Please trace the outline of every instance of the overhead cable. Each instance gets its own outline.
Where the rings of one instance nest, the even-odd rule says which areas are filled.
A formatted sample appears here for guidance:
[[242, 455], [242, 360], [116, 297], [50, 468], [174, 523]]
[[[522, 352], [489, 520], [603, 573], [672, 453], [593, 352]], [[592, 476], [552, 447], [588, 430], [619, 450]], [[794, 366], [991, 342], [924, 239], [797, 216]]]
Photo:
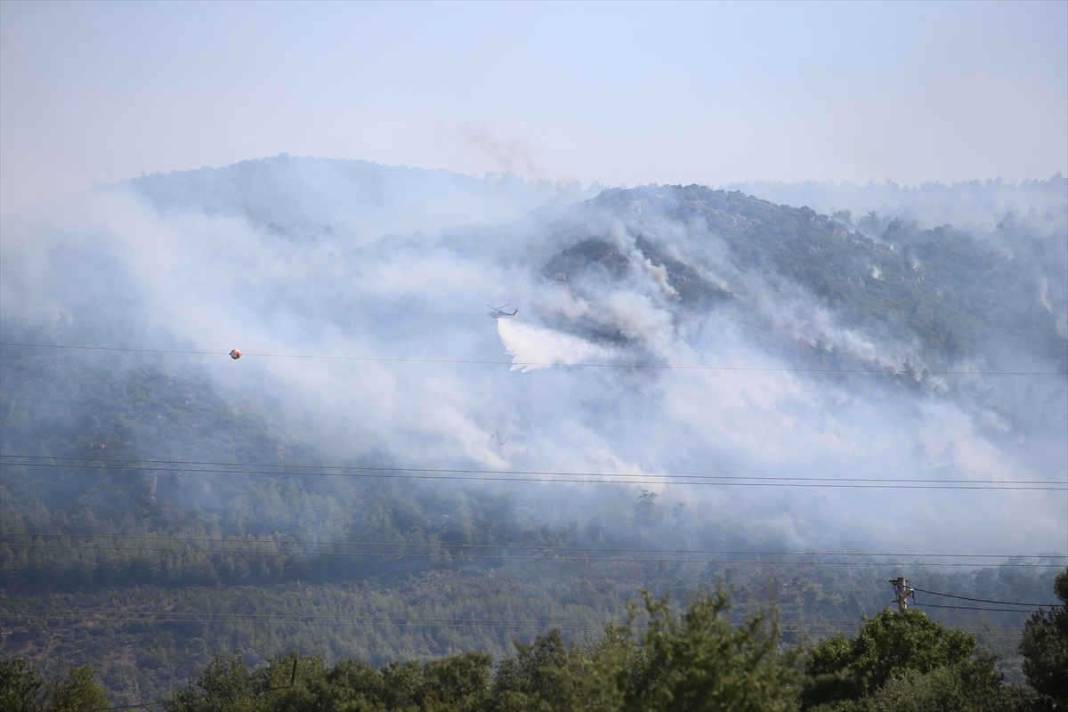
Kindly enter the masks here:
[[[0, 613], [0, 619], [15, 620], [68, 622], [72, 624], [93, 625], [99, 623], [204, 623], [254, 621], [288, 621], [300, 623], [329, 624], [343, 623], [357, 625], [377, 624], [404, 627], [462, 627], [516, 629], [525, 629], [532, 626], [542, 629], [556, 628], [572, 631], [600, 631], [612, 623], [581, 623], [576, 621], [547, 618], [508, 619], [456, 619], [426, 618], [412, 619], [363, 614], [347, 615], [329, 615], [310, 613], [206, 613], [198, 612], [152, 611], [115, 613], [109, 609], [75, 609], [64, 613], [47, 613], [25, 612], [10, 614]], [[825, 623], [814, 625], [777, 625], [778, 630], [786, 632], [836, 632], [856, 622], [851, 620], [842, 622], [842, 627]]]
[[1019, 613], [1028, 614], [1034, 611], [1018, 608], [996, 608], [986, 607], [964, 606], [947, 605], [922, 603], [913, 604], [918, 608], [931, 608], [961, 610], [1012, 613]]
[[512, 549], [574, 553], [617, 553], [663, 555], [709, 555], [736, 556], [841, 557], [845, 556], [878, 557], [1013, 559], [1068, 559], [1068, 555], [1056, 554], [930, 552], [876, 552], [853, 550], [823, 551], [815, 550], [792, 551], [700, 549], [695, 548], [647, 549], [632, 547], [612, 547], [574, 546], [526, 543], [516, 541], [495, 543], [459, 542], [440, 540], [417, 542], [393, 540], [350, 539], [316, 542], [284, 537], [246, 537], [242, 536], [218, 537], [163, 534], [87, 533], [77, 532], [48, 532], [30, 531], [5, 533], [0, 529], [0, 540], [15, 542], [18, 538], [115, 539], [130, 541], [163, 542], [172, 541], [246, 545], [255, 544], [267, 544], [282, 546], [327, 548], [348, 547], [438, 547], [444, 549]]
[[[544, 563], [573, 562], [589, 565], [600, 563], [662, 563], [712, 565], [725, 567], [746, 566], [856, 569], [861, 568], [887, 568], [902, 569], [911, 567], [936, 569], [955, 568], [1020, 568], [1053, 569], [1061, 568], [1063, 564], [1045, 563], [959, 562], [865, 561], [830, 561], [806, 559], [797, 560], [760, 558], [752, 559], [728, 559], [653, 557], [551, 555], [546, 553], [521, 555], [517, 554], [479, 552], [463, 554], [463, 559], [540, 562]], [[302, 563], [313, 563], [326, 560], [352, 561], [364, 558], [377, 558], [395, 560], [408, 560], [433, 558], [433, 551], [399, 553], [375, 551], [359, 552], [325, 552], [309, 552], [309, 558]], [[74, 554], [80, 551], [123, 551], [139, 553], [188, 554], [188, 550], [158, 548], [113, 546], [89, 544], [74, 550], [65, 546], [62, 551]], [[246, 556], [265, 555], [277, 555], [277, 552], [224, 549], [209, 553], [228, 553]], [[28, 572], [37, 570], [31, 563], [0, 567], [5, 572]], [[65, 560], [72, 565], [80, 562], [76, 557], [57, 562], [49, 562], [50, 566], [61, 565]]]
[[971, 491], [1068, 491], [1068, 482], [1052, 481], [1024, 481], [1024, 485], [1013, 482], [980, 481], [976, 484], [964, 484], [969, 481], [891, 479], [887, 478], [837, 478], [652, 474], [577, 473], [558, 471], [532, 471], [461, 468], [375, 467], [354, 466], [349, 468], [328, 471], [320, 470], [264, 469], [260, 466], [215, 468], [210, 467], [150, 466], [131, 464], [110, 464], [106, 462], [65, 464], [12, 459], [5, 457], [0, 460], [0, 466], [53, 470], [80, 469], [84, 471], [115, 472], [156, 472], [263, 477], [296, 477], [494, 482], [585, 484], [675, 485], [737, 487], [936, 490]]
[[[768, 372], [865, 375], [870, 376], [907, 376], [913, 373], [902, 371], [890, 372], [859, 368], [828, 368], [735, 366], [702, 364], [678, 364], [649, 361], [641, 362], [583, 362], [564, 364], [555, 362], [519, 361], [500, 359], [478, 359], [371, 356], [258, 352], [241, 349], [242, 356], [276, 359], [296, 359], [382, 363], [443, 364], [490, 366], [506, 366], [514, 368], [548, 368], [575, 369], [684, 370], [718, 372]], [[225, 350], [142, 348], [134, 347], [42, 343], [0, 342], [0, 347], [17, 348], [88, 351], [206, 356], [226, 356]], [[953, 376], [1063, 377], [1067, 375], [1054, 371], [1020, 370], [981, 370], [961, 369], [935, 370], [921, 369], [922, 375]]]
[[194, 469], [182, 471], [201, 471], [210, 473], [251, 471], [258, 474], [283, 473], [293, 470], [312, 470], [314, 474], [336, 472], [400, 472], [454, 474], [478, 474], [532, 476], [604, 477], [622, 478], [649, 477], [666, 479], [768, 481], [890, 483], [933, 484], [987, 484], [1012, 486], [1021, 485], [1068, 485], [1068, 480], [1052, 479], [1030, 480], [997, 480], [890, 477], [817, 477], [809, 476], [679, 473], [621, 473], [582, 471], [516, 470], [481, 468], [407, 467], [398, 466], [306, 464], [292, 463], [273, 464], [265, 463], [143, 458], [127, 459], [94, 457], [90, 456], [78, 457], [0, 453], [0, 464], [27, 464], [46, 463], [52, 465], [71, 463], [70, 467], [93, 467], [105, 469], [130, 469], [156, 471], [175, 471], [177, 468], [161, 467], [145, 468], [143, 463], [154, 465], [183, 465]]
[[1011, 601], [977, 598], [954, 594], [950, 594], [912, 587], [914, 591], [936, 596], [956, 599], [968, 601], [994, 604], [1030, 607], [1056, 607], [1062, 604], [1052, 603], [1040, 603]]

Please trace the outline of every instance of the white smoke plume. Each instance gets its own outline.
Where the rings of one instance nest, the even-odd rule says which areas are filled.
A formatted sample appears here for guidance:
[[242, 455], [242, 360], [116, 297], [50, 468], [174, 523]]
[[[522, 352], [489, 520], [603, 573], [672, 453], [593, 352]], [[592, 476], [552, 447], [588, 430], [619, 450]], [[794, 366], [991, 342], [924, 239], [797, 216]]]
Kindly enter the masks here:
[[[610, 203], [573, 209], [542, 187], [388, 171], [380, 179], [363, 163], [352, 180], [342, 166], [287, 159], [230, 172], [161, 176], [55, 207], [48, 216], [5, 217], [2, 292], [5, 333], [29, 329], [43, 340], [214, 351], [218, 358], [135, 355], [114, 360], [117, 369], [148, 357], [211, 382], [223, 397], [248, 409], [290, 440], [310, 445], [326, 461], [358, 461], [381, 456], [414, 467], [470, 467], [571, 472], [676, 473], [843, 478], [957, 478], [1000, 481], [1065, 478], [1066, 378], [984, 380], [941, 376], [917, 337], [887, 327], [879, 312], [852, 319], [770, 265], [763, 271], [739, 262], [713, 219], [745, 222], [737, 213], [700, 221], [657, 197], [659, 188], [619, 211]], [[1065, 536], [1065, 500], [1045, 493], [675, 486], [657, 487], [663, 496], [739, 531], [774, 532], [797, 546], [831, 546], [843, 542], [892, 543], [905, 531], [923, 533], [917, 549], [951, 548], [1057, 550]], [[509, 486], [513, 497], [559, 503], [543, 510], [546, 520], [615, 505], [603, 487], [576, 485]], [[190, 455], [186, 442], [146, 443], [146, 454]], [[1012, 353], [1034, 371], [1058, 367], [1020, 345]], [[485, 306], [506, 301], [520, 308], [516, 318], [491, 319]], [[1031, 291], [1034, 307], [1052, 319], [1059, 308], [1056, 295], [1038, 300]], [[856, 268], [863, 278], [883, 282], [893, 274], [873, 278], [868, 260]], [[247, 353], [238, 363], [224, 356], [235, 345]], [[835, 374], [835, 368], [865, 371], [855, 376]]]

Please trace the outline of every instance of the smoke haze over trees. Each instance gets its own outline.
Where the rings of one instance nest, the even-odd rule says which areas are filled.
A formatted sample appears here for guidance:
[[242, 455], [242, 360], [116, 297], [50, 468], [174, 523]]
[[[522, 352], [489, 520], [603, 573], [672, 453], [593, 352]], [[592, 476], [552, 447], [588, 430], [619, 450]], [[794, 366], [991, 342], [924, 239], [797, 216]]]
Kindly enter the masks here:
[[[854, 629], [887, 604], [886, 576], [905, 572], [938, 590], [1012, 600], [1048, 599], [1050, 555], [1064, 555], [1067, 501], [1055, 487], [1068, 466], [1068, 332], [1063, 179], [972, 191], [988, 212], [959, 202], [959, 188], [915, 188], [908, 211], [883, 187], [824, 195], [815, 210], [695, 185], [606, 190], [283, 156], [219, 168], [143, 177], [31, 213], [4, 216], [2, 251], [2, 487], [5, 653], [25, 655], [55, 668], [95, 661], [107, 687], [127, 701], [184, 682], [219, 652], [241, 653], [251, 665], [294, 651], [373, 663], [476, 649], [497, 657], [559, 622], [568, 641], [613, 619], [640, 587], [686, 603], [717, 582], [732, 590], [742, 613], [777, 604], [788, 642]], [[1015, 646], [1021, 619], [944, 611], [940, 620], [966, 625], [1021, 678]], [[403, 621], [479, 619], [518, 624], [519, 628], [404, 628]], [[376, 621], [359, 636], [300, 618], [350, 616]], [[189, 619], [155, 622], [162, 611], [230, 616], [214, 627]], [[79, 624], [32, 622], [73, 610]], [[299, 619], [265, 624], [258, 617], [289, 610]], [[514, 318], [489, 318], [490, 306], [519, 309]], [[976, 218], [944, 226], [956, 209]], [[974, 552], [985, 559], [931, 556]]]
[[407, 2], [0, 2], [0, 710], [457, 710], [1024, 710], [1066, 708], [1068, 493], [1068, 2], [927, 1], [920, 3]]

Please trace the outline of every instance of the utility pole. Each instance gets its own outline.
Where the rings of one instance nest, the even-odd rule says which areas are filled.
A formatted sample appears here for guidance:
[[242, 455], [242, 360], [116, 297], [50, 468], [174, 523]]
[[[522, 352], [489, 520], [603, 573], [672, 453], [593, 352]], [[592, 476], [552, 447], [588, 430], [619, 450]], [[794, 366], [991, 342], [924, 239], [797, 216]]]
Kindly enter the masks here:
[[902, 576], [888, 581], [894, 587], [897, 604], [900, 612], [905, 612], [908, 608], [910, 598], [914, 599], [914, 589], [908, 585], [908, 579]]

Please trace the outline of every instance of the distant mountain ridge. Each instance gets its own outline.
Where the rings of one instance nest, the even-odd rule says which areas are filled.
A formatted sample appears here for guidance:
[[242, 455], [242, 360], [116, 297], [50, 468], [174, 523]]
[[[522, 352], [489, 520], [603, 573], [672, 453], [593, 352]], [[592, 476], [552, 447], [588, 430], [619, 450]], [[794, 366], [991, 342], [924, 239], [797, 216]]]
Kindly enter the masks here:
[[[874, 339], [915, 342], [928, 368], [946, 368], [965, 359], [996, 368], [1001, 354], [983, 335], [991, 333], [1006, 334], [1014, 342], [1055, 364], [1062, 374], [1068, 370], [1064, 316], [1067, 301], [1064, 282], [1065, 258], [1054, 239], [1008, 219], [987, 240], [950, 227], [924, 229], [913, 223], [887, 220], [875, 237], [865, 233], [844, 216], [828, 217], [805, 207], [789, 207], [744, 194], [691, 185], [606, 190], [577, 208], [577, 215], [565, 219], [557, 229], [577, 237], [544, 265], [545, 275], [573, 285], [593, 268], [608, 281], [619, 282], [645, 267], [663, 271], [662, 302], [703, 309], [733, 299], [748, 303], [749, 312], [760, 309], [754, 275], [760, 275], [759, 288], [785, 298], [788, 284], [804, 290], [846, 325], [867, 331]], [[632, 241], [610, 238], [613, 224], [622, 224]], [[834, 350], [834, 343], [820, 342], [817, 334], [816, 350]], [[671, 232], [663, 227], [668, 224], [687, 228]]]
[[1016, 181], [993, 180], [946, 183], [930, 182], [917, 185], [904, 185], [888, 181], [863, 183], [806, 181], [802, 182], [751, 181], [726, 184], [725, 189], [742, 191], [780, 204], [810, 207], [826, 215], [847, 210], [856, 218], [872, 213], [913, 220], [928, 228], [951, 224], [959, 228], [992, 228], [1011, 213], [1032, 223], [1063, 232], [1068, 228], [1068, 179], [1058, 174], [1045, 179]]
[[586, 194], [580, 186], [530, 182], [510, 176], [476, 177], [443, 170], [392, 166], [365, 161], [291, 156], [285, 155], [244, 161], [227, 166], [148, 175], [128, 181], [128, 187], [162, 211], [202, 211], [209, 214], [243, 218], [272, 231], [294, 235], [319, 235], [348, 230], [398, 233], [455, 226], [473, 222], [492, 222], [514, 219], [544, 204], [581, 198]]

